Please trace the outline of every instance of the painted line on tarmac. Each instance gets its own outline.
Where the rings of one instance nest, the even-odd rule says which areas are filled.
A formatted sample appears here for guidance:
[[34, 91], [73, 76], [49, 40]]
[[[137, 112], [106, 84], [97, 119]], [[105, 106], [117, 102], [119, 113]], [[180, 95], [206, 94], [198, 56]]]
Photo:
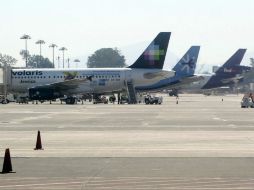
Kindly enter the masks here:
[[13, 188], [17, 187], [15, 188], [22, 187], [27, 187], [42, 186], [46, 186], [61, 185], [72, 185], [79, 184], [81, 185], [85, 182], [64, 182], [60, 183], [46, 183], [30, 184], [26, 184], [20, 185], [22, 184], [18, 185], [8, 185], [0, 186], [0, 188], [12, 188], [13, 186]]

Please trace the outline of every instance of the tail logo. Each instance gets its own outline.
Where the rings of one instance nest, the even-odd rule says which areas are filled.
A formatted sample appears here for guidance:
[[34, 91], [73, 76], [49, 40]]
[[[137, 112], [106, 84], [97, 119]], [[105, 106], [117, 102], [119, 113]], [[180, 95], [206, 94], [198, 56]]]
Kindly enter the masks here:
[[236, 72], [234, 70], [229, 68], [228, 70], [228, 68], [224, 68], [224, 73], [231, 73]]
[[190, 70], [194, 70], [195, 68], [195, 62], [196, 58], [194, 57], [190, 58], [189, 54], [188, 57], [187, 55], [184, 59], [183, 57], [183, 62], [180, 64], [183, 66], [181, 70], [183, 71], [186, 70], [188, 74], [189, 72], [190, 74]]
[[146, 60], [149, 62], [149, 65], [155, 65], [156, 61], [159, 61], [162, 55], [163, 56], [165, 55], [165, 51], [161, 49], [160, 49], [159, 45], [151, 44], [144, 53], [145, 59]]

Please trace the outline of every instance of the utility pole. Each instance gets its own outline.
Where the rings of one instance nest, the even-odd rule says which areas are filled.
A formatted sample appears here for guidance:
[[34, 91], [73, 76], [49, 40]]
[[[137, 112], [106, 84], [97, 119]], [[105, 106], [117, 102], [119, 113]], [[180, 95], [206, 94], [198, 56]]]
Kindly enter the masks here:
[[25, 41], [25, 52], [26, 50], [25, 54], [26, 64], [26, 68], [28, 65], [27, 66], [28, 58], [28, 53], [27, 40], [32, 38], [28, 35], [24, 34], [21, 38], [20, 36], [20, 39], [24, 39]]
[[65, 56], [64, 52], [67, 51], [67, 48], [63, 47], [59, 49], [59, 50], [63, 52], [63, 69], [65, 67], [64, 54]]
[[[42, 59], [41, 52], [41, 48], [42, 44], [45, 44], [45, 41], [41, 40], [39, 40], [35, 43], [38, 44], [39, 44], [40, 48], [40, 64], [41, 66]], [[36, 61], [36, 68], [38, 68], [38, 64]]]
[[53, 63], [52, 61], [53, 65], [53, 68], [55, 68], [54, 58], [55, 59], [54, 57], [55, 51], [54, 51], [56, 47], [59, 47], [55, 44], [51, 44], [49, 47], [53, 49], [53, 59], [52, 57]]

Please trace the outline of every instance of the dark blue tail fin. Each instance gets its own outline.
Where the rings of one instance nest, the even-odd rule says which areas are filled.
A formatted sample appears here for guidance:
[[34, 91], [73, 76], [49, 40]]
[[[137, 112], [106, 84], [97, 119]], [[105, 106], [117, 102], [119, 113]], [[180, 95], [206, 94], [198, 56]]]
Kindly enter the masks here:
[[236, 78], [234, 78], [238, 75], [241, 75], [246, 69], [246, 67], [240, 65], [244, 56], [246, 52], [246, 49], [239, 49], [227, 62], [216, 71], [216, 74], [212, 76], [202, 88], [203, 89], [207, 89], [218, 88], [223, 86], [227, 86], [235, 83]]
[[246, 52], [246, 49], [239, 49], [232, 57], [231, 56], [227, 62], [226, 60], [226, 62], [223, 66], [218, 69], [216, 73], [219, 73], [224, 72], [225, 69], [230, 69], [231, 67], [238, 66], [240, 65]]
[[162, 32], [157, 35], [157, 36], [153, 41], [142, 54], [133, 65], [129, 66], [129, 68], [148, 69], [162, 69], [164, 64], [165, 59], [169, 41], [171, 34], [170, 32]]
[[193, 76], [195, 72], [196, 66], [197, 61], [200, 49], [200, 46], [192, 46], [186, 53], [182, 58], [175, 66], [173, 69], [176, 73], [177, 76], [184, 76], [182, 77], [189, 76]]

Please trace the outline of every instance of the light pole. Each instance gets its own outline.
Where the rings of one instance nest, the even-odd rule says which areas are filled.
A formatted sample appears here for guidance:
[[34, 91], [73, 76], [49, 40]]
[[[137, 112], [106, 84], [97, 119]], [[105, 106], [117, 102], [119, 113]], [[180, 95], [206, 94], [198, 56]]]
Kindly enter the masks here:
[[70, 68], [70, 58], [68, 58], [67, 61], [68, 64], [68, 68]]
[[55, 44], [51, 44], [49, 47], [53, 49], [53, 60], [52, 58], [53, 62], [53, 68], [55, 68], [54, 59], [54, 51], [56, 47], [59, 47]]
[[59, 49], [59, 50], [63, 52], [63, 69], [65, 67], [64, 54], [65, 51], [67, 51], [67, 48], [63, 47]]
[[76, 68], [78, 68], [78, 63], [80, 63], [80, 60], [79, 59], [75, 59], [74, 61], [76, 64]]
[[20, 36], [20, 39], [24, 39], [25, 41], [25, 52], [26, 50], [25, 54], [26, 62], [26, 66], [27, 68], [28, 56], [28, 52], [27, 48], [28, 50], [27, 45], [27, 40], [32, 38], [28, 35], [24, 34], [21, 38]]
[[[45, 44], [45, 41], [41, 40], [39, 40], [35, 43], [38, 44], [39, 44], [40, 48], [40, 66], [41, 64], [42, 57], [41, 54], [41, 48], [42, 44]], [[36, 61], [36, 68], [38, 68], [38, 64]]]

